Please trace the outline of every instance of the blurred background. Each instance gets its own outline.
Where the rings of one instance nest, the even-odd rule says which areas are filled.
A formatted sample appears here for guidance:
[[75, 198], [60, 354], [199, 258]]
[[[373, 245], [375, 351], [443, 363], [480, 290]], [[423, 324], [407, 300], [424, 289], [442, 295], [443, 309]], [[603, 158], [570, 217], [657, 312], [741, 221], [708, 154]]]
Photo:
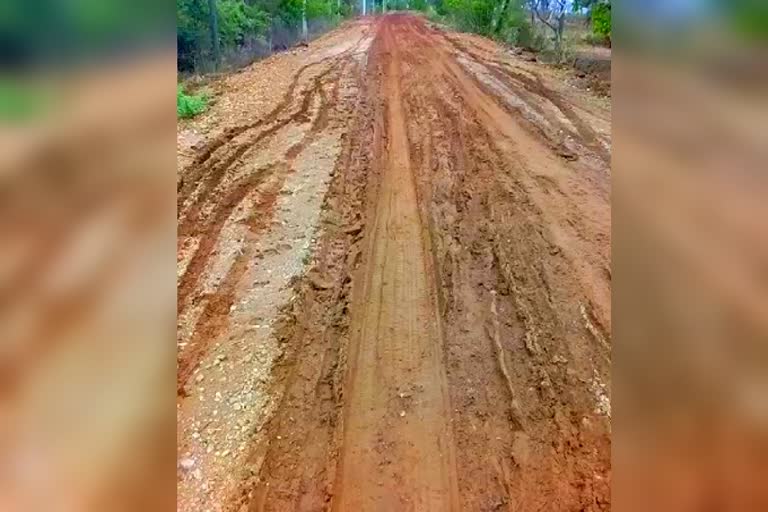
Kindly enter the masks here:
[[768, 59], [768, 2], [753, 0], [632, 1], [617, 4], [613, 77], [613, 264], [614, 351], [613, 356], [613, 503], [617, 510], [768, 510], [768, 487], [764, 486], [768, 467], [768, 128]]
[[175, 273], [175, 15], [169, 4], [147, 0], [11, 0], [0, 3], [0, 511], [171, 510], [175, 505], [175, 417], [174, 413]]

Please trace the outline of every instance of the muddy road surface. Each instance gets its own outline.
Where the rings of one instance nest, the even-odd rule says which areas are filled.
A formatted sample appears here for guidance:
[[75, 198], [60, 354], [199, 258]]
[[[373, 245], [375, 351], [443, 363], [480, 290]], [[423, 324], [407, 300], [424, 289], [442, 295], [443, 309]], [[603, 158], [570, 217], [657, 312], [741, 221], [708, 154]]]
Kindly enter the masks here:
[[275, 56], [213, 83], [217, 100], [208, 113], [179, 127], [178, 492], [180, 511], [383, 511], [610, 510], [610, 286], [610, 107], [607, 101], [570, 86], [565, 72], [529, 62], [481, 37], [449, 32], [410, 14], [393, 14], [353, 21], [300, 49]]

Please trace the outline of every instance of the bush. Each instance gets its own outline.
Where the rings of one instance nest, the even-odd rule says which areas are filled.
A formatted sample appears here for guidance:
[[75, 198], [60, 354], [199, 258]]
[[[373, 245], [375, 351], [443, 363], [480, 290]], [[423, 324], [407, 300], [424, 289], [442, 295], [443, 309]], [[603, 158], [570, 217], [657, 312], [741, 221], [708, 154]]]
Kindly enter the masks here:
[[604, 46], [608, 44], [608, 38], [602, 35], [596, 34], [592, 32], [586, 34], [583, 38], [583, 42], [589, 45], [594, 46]]
[[491, 0], [444, 0], [443, 5], [448, 14], [451, 24], [460, 30], [465, 31], [472, 32], [488, 36], [492, 35], [494, 10], [496, 6], [495, 2]]
[[177, 116], [180, 118], [191, 118], [205, 111], [207, 104], [207, 97], [204, 95], [187, 95], [183, 90], [182, 85], [178, 85], [177, 92]]
[[599, 3], [592, 8], [591, 15], [593, 28], [593, 32], [598, 36], [600, 36], [609, 41], [611, 38], [611, 3]]
[[51, 91], [40, 86], [6, 79], [0, 79], [0, 124], [7, 122], [14, 123], [27, 121], [42, 116], [53, 107]]
[[501, 25], [500, 29], [497, 35], [500, 39], [508, 44], [531, 49], [537, 46], [533, 29], [524, 12], [518, 8], [511, 8], [506, 18], [500, 21]]

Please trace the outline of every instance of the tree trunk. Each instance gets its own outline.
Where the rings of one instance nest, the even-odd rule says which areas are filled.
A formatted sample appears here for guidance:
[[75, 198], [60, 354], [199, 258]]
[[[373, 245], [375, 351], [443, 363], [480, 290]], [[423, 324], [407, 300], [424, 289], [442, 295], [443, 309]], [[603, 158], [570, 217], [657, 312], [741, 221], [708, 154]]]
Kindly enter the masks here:
[[500, 35], [502, 29], [504, 24], [504, 20], [506, 19], [508, 8], [509, 8], [510, 0], [503, 0], [501, 8], [494, 27], [493, 31], [497, 36]]
[[212, 54], [214, 71], [218, 70], [220, 57], [220, 53], [218, 29], [217, 11], [216, 2], [215, 0], [209, 0], [210, 22], [210, 26], [212, 45]]
[[302, 37], [305, 42], [308, 40], [308, 29], [306, 13], [307, 7], [307, 0], [303, 0], [302, 7]]
[[367, 13], [366, 4], [366, 0], [362, 0], [362, 14], [364, 17]]

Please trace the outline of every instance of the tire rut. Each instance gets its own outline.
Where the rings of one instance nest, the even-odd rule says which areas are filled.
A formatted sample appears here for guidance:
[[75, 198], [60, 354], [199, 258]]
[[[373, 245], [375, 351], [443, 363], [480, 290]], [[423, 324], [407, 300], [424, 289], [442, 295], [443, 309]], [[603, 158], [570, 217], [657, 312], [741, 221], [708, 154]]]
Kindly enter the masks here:
[[[559, 122], [560, 129], [564, 130], [580, 140], [581, 144], [598, 155], [605, 165], [610, 163], [610, 153], [601, 143], [597, 134], [575, 111], [568, 103], [561, 94], [545, 86], [541, 77], [538, 73], [527, 71], [535, 77], [532, 78], [514, 70], [514, 66], [510, 63], [494, 59], [489, 61], [483, 58], [477, 53], [447, 34], [441, 33], [444, 39], [452, 45], [458, 52], [462, 53], [484, 67], [513, 90], [517, 90], [521, 84], [525, 91], [545, 99], [554, 105], [576, 128], [577, 134]], [[541, 108], [533, 104], [533, 108]]]
[[[319, 96], [320, 104], [307, 134], [296, 144], [287, 149], [281, 162], [266, 167], [247, 176], [229, 188], [223, 200], [218, 201], [213, 219], [205, 229], [204, 234], [178, 284], [178, 304], [179, 314], [185, 310], [197, 288], [200, 279], [214, 250], [223, 226], [237, 206], [249, 195], [255, 192], [259, 194], [248, 222], [252, 236], [256, 236], [267, 227], [272, 215], [272, 207], [281, 188], [286, 173], [290, 171], [293, 160], [328, 126], [328, 112], [331, 102], [336, 100], [339, 77], [347, 67], [349, 61], [343, 60], [339, 69], [331, 68], [314, 79], [312, 88], [304, 95], [299, 109], [283, 122], [278, 123], [270, 133], [275, 133], [281, 128], [306, 116], [315, 97]], [[181, 352], [177, 365], [177, 395], [185, 396], [184, 388], [197, 365], [207, 351], [208, 342], [214, 339], [226, 326], [226, 320], [235, 299], [235, 289], [247, 268], [246, 264], [253, 256], [250, 244], [245, 244], [244, 249], [239, 253], [216, 293], [209, 297], [201, 296], [197, 300], [206, 300], [205, 305], [188, 344], [191, 348]], [[325, 91], [326, 84], [323, 80], [333, 71], [338, 72], [331, 85], [332, 89], [330, 97]], [[270, 183], [268, 190], [259, 190], [266, 183]], [[179, 228], [180, 235], [190, 234]], [[269, 182], [276, 175], [280, 178], [276, 181]]]
[[457, 477], [451, 428], [448, 388], [442, 357], [442, 336], [428, 249], [420, 219], [402, 102], [402, 65], [396, 24], [384, 23], [372, 47], [373, 57], [382, 59], [384, 113], [386, 127], [384, 153], [377, 156], [382, 170], [375, 216], [366, 236], [365, 277], [354, 290], [351, 310], [353, 331], [350, 348], [350, 367], [345, 389], [344, 437], [331, 510], [399, 509], [448, 511], [458, 509]]

